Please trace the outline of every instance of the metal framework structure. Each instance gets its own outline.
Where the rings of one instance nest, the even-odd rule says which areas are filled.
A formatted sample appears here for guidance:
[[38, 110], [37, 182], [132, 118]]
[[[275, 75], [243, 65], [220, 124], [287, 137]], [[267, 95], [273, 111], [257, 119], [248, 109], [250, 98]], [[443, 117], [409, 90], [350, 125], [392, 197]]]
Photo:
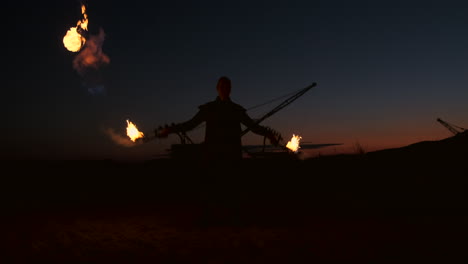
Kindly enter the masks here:
[[[260, 118], [255, 120], [257, 124], [258, 124], [265, 120], [296, 100], [303, 95], [312, 88], [316, 86], [317, 85], [316, 83], [312, 83], [312, 84], [300, 90], [291, 96], [286, 99], [281, 103], [273, 109], [265, 114]], [[194, 144], [194, 143], [186, 133], [182, 132], [176, 134], [180, 137], [181, 144], [188, 144], [186, 143]], [[251, 129], [247, 128], [241, 132], [241, 137], [248, 133]], [[157, 137], [155, 136], [151, 137], [147, 137], [143, 139], [146, 143], [147, 142]], [[164, 127], [161, 126], [153, 132], [156, 132], [153, 134], [157, 135], [158, 131]], [[165, 126], [168, 127], [168, 125]]]
[[[170, 151], [172, 156], [176, 158], [189, 159], [195, 157], [200, 152], [201, 144], [194, 143], [188, 135], [184, 131], [179, 133], [175, 133], [180, 137], [180, 144], [172, 144]], [[296, 100], [303, 95], [312, 88], [316, 86], [316, 83], [312, 83], [312, 84], [302, 89], [290, 96], [270, 111], [265, 114], [260, 118], [254, 120], [258, 124], [270, 117], [282, 109]], [[154, 135], [150, 136], [146, 136], [140, 140], [144, 142], [148, 142], [156, 138], [160, 129], [164, 128], [161, 126], [154, 130]], [[283, 98], [289, 95], [285, 95], [258, 106], [252, 107], [255, 108], [264, 105]], [[241, 137], [248, 133], [251, 129], [247, 128], [241, 132]], [[263, 147], [263, 153], [265, 149], [266, 138], [264, 138]], [[271, 129], [273, 133], [277, 133], [277, 132]], [[286, 149], [286, 146], [279, 146]], [[165, 127], [169, 127], [166, 123]], [[281, 139], [281, 135], [279, 135], [280, 141]], [[243, 149], [248, 153], [250, 152]]]
[[455, 135], [461, 134], [462, 133], [466, 131], [467, 131], [467, 129], [451, 124], [448, 123], [439, 118], [437, 118], [437, 121], [443, 125], [445, 127], [451, 132]]
[[[300, 97], [312, 88], [316, 86], [316, 83], [312, 83], [312, 84], [302, 89], [298, 92], [285, 100], [280, 104], [270, 111], [260, 118], [256, 120], [257, 125], [269, 117], [273, 115]], [[247, 128], [241, 132], [241, 136], [243, 136], [251, 130]]]

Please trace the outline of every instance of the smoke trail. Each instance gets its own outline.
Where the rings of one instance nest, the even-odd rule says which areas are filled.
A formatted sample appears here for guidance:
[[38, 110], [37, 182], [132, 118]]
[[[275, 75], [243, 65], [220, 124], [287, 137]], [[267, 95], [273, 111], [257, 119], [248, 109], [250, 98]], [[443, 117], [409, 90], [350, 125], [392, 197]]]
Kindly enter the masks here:
[[113, 141], [117, 144], [123, 146], [128, 147], [132, 147], [136, 145], [136, 144], [127, 137], [116, 133], [112, 128], [108, 128], [104, 130], [104, 133], [108, 135], [111, 139]]
[[73, 67], [83, 79], [83, 86], [85, 86], [90, 94], [104, 94], [105, 92], [104, 78], [103, 77], [102, 68], [110, 63], [110, 58], [102, 51], [102, 47], [104, 42], [105, 36], [104, 30], [101, 27], [98, 35], [91, 35], [86, 42], [84, 47], [73, 60]]

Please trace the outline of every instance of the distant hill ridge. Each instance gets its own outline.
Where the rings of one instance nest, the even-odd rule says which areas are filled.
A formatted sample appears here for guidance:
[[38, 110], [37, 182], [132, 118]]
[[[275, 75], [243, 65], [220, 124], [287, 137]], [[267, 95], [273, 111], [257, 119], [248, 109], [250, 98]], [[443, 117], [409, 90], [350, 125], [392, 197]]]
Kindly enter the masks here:
[[468, 130], [461, 133], [447, 138], [439, 140], [429, 141], [422, 141], [398, 148], [387, 149], [375, 151], [367, 153], [368, 156], [393, 155], [398, 155], [409, 156], [417, 155], [414, 157], [436, 157], [440, 158], [457, 157], [468, 157]]

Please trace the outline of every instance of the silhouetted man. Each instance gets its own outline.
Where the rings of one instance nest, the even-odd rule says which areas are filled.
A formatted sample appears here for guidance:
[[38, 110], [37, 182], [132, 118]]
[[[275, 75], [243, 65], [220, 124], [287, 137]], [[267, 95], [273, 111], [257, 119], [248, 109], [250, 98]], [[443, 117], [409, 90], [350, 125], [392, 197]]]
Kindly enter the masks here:
[[[218, 94], [215, 100], [199, 106], [199, 111], [189, 120], [163, 129], [158, 133], [158, 137], [166, 137], [172, 133], [179, 133], [191, 130], [205, 121], [205, 139], [202, 145], [203, 152], [202, 174], [202, 182], [209, 185], [194, 188], [199, 190], [204, 206], [201, 222], [203, 225], [223, 221], [222, 218], [239, 224], [242, 217], [241, 208], [244, 192], [241, 181], [236, 177], [232, 178], [228, 176], [238, 176], [238, 164], [242, 160], [241, 123], [255, 133], [267, 137], [273, 145], [277, 145], [281, 137], [270, 129], [260, 125], [250, 118], [243, 107], [231, 101], [230, 97], [231, 89], [231, 80], [224, 76], [218, 79], [216, 87]], [[231, 217], [226, 218], [225, 213], [231, 211]]]
[[241, 124], [245, 125], [254, 133], [267, 137], [274, 146], [279, 143], [280, 137], [267, 128], [258, 124], [251, 118], [248, 115], [245, 108], [231, 101], [230, 97], [231, 89], [231, 80], [224, 76], [219, 79], [216, 87], [218, 94], [215, 100], [200, 106], [197, 114], [189, 120], [164, 129], [158, 133], [158, 137], [166, 137], [171, 133], [185, 132], [193, 129], [203, 122], [206, 122], [205, 135], [205, 140], [203, 144], [204, 154], [204, 161], [211, 165], [231, 163], [236, 163], [242, 159]]

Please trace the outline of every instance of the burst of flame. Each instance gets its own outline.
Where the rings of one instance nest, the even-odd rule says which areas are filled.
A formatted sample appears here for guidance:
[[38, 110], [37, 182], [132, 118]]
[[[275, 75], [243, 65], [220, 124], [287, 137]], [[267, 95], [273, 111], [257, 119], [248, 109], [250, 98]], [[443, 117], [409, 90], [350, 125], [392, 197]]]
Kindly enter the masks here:
[[300, 140], [302, 137], [293, 134], [292, 138], [291, 139], [287, 144], [286, 147], [292, 151], [295, 152], [297, 152], [300, 147], [299, 144]]
[[88, 17], [86, 13], [86, 9], [84, 4], [81, 7], [83, 18], [77, 22], [77, 26], [75, 27], [71, 27], [67, 32], [63, 39], [64, 46], [70, 51], [74, 52], [78, 52], [85, 43], [87, 39], [83, 36], [82, 36], [80, 32], [89, 30], [88, 29]]
[[127, 125], [126, 132], [127, 130], [127, 135], [134, 143], [136, 139], [141, 138], [145, 135], [144, 134], [138, 130], [134, 124], [128, 120], [125, 121], [127, 121]]

